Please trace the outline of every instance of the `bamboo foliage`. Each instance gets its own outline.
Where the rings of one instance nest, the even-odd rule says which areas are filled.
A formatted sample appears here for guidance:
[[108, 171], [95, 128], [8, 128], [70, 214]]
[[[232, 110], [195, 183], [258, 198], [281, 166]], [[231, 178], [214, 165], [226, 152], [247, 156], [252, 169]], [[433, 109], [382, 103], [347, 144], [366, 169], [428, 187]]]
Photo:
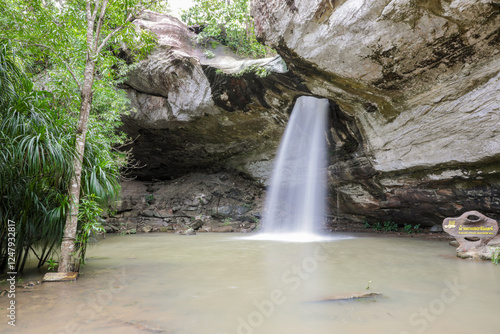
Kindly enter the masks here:
[[[67, 114], [58, 113], [51, 93], [35, 90], [32, 82], [9, 55], [8, 45], [0, 44], [0, 90], [1, 109], [0, 116], [0, 271], [5, 269], [7, 262], [7, 249], [6, 245], [8, 220], [16, 222], [16, 270], [22, 271], [24, 267], [29, 253], [33, 252], [38, 259], [38, 266], [42, 266], [60, 245], [65, 221], [69, 207], [68, 188], [73, 172], [74, 146], [75, 141], [72, 128], [67, 125], [75, 122]], [[82, 174], [82, 198], [94, 193], [93, 198], [101, 198], [103, 203], [111, 201], [118, 194], [118, 170], [112, 162], [112, 157], [106, 149], [93, 142], [92, 137], [87, 141]]]
[[[61, 2], [56, 0], [34, 0], [30, 1], [0, 0], [0, 31], [23, 56], [32, 67], [31, 74], [44, 78], [36, 83], [50, 92], [27, 94], [44, 96], [40, 101], [41, 105], [25, 103], [27, 109], [35, 107], [42, 112], [31, 113], [18, 111], [23, 109], [11, 104], [1, 112], [0, 120], [10, 118], [14, 112], [19, 112], [23, 118], [19, 123], [32, 124], [39, 113], [54, 122], [43, 131], [30, 125], [19, 138], [10, 133], [5, 141], [12, 149], [17, 146], [24, 155], [22, 159], [14, 162], [24, 167], [24, 163], [31, 176], [37, 173], [44, 176], [35, 183], [45, 192], [39, 194], [33, 191], [30, 200], [44, 202], [50, 198], [54, 201], [53, 206], [31, 205], [32, 210], [36, 210], [39, 219], [50, 219], [43, 224], [52, 226], [50, 232], [59, 233], [60, 219], [65, 216], [66, 222], [57, 244], [61, 246], [59, 271], [70, 271], [81, 243], [77, 242], [78, 230], [82, 224], [78, 221], [80, 200], [84, 199], [108, 203], [117, 193], [118, 185], [117, 181], [119, 168], [125, 165], [126, 157], [111, 151], [113, 147], [124, 143], [124, 137], [115, 133], [127, 103], [125, 96], [115, 89], [116, 84], [124, 81], [130, 65], [124, 60], [116, 57], [124, 45], [137, 60], [147, 55], [155, 45], [155, 36], [150, 32], [138, 28], [131, 22], [146, 9], [156, 4], [157, 0], [74, 0]], [[63, 154], [57, 157], [55, 142], [60, 142], [71, 147], [71, 154]], [[71, 134], [71, 138], [63, 140], [51, 126], [60, 122], [65, 123], [61, 127], [62, 135]], [[43, 264], [46, 249], [52, 250], [54, 245], [43, 242], [41, 260]], [[19, 229], [38, 232], [26, 220]], [[16, 216], [11, 210], [8, 215], [2, 214], [2, 222]], [[6, 159], [20, 159], [21, 155], [11, 156], [5, 152]], [[18, 131], [14, 125], [9, 127], [12, 132]], [[12, 89], [14, 95], [24, 90]], [[5, 160], [6, 167], [15, 163]], [[65, 169], [60, 166], [69, 164], [70, 168]], [[7, 70], [7, 78], [14, 72]], [[17, 205], [9, 199], [11, 207]], [[8, 204], [0, 209], [8, 210]], [[10, 89], [7, 81], [6, 92]], [[1, 147], [0, 151], [9, 151]]]
[[[16, 270], [22, 271], [29, 252], [35, 247], [43, 246], [42, 260], [52, 249], [51, 245], [58, 244], [63, 226], [67, 202], [66, 190], [68, 180], [71, 174], [71, 158], [73, 154], [70, 144], [72, 139], [64, 130], [64, 124], [52, 115], [48, 103], [49, 95], [34, 91], [32, 82], [20, 70], [11, 67], [10, 80], [11, 89], [1, 92], [7, 94], [2, 96], [2, 115], [0, 125], [0, 220], [2, 226], [0, 240], [0, 270], [6, 266], [6, 229], [8, 219], [16, 222]], [[3, 59], [6, 59], [6, 47], [2, 48]]]

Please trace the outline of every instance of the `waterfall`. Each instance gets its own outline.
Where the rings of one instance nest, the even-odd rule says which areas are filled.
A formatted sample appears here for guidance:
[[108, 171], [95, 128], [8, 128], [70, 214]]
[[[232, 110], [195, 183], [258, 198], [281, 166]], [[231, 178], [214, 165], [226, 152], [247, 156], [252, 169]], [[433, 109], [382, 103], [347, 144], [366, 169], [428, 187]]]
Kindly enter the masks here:
[[329, 104], [328, 99], [319, 99], [302, 95], [296, 102], [279, 148], [269, 185], [262, 222], [262, 232], [271, 239], [280, 239], [281, 235], [296, 241], [306, 241], [318, 231], [321, 224], [325, 217], [327, 173], [327, 150], [325, 132], [328, 118]]

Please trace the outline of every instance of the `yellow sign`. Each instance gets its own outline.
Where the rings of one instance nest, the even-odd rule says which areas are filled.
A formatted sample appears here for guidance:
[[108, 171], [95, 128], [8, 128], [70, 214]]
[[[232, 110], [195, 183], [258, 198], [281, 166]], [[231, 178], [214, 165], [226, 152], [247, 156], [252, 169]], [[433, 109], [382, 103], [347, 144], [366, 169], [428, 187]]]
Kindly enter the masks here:
[[454, 228], [456, 227], [455, 222], [455, 220], [451, 220], [447, 222], [449, 223], [443, 227], [447, 228]]
[[459, 228], [460, 231], [464, 230], [465, 231], [492, 231], [494, 230], [493, 226], [488, 227], [482, 226], [475, 226], [469, 227], [460, 225]]

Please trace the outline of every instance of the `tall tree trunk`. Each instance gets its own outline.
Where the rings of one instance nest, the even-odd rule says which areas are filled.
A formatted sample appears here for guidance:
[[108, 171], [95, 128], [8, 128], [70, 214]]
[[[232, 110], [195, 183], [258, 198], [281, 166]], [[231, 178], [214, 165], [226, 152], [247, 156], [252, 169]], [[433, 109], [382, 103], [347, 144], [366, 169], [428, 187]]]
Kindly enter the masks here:
[[80, 196], [82, 167], [85, 145], [88, 119], [90, 112], [92, 97], [92, 87], [94, 79], [95, 61], [88, 56], [87, 58], [84, 75], [84, 82], [82, 88], [82, 96], [79, 119], [76, 135], [76, 153], [73, 164], [74, 172], [70, 183], [69, 196], [70, 212], [66, 219], [63, 238], [61, 246], [59, 267], [57, 272], [69, 272], [73, 271], [75, 267], [75, 263], [79, 259], [74, 259], [75, 251], [75, 244], [77, 231], [79, 202]]
[[124, 28], [126, 23], [132, 22], [137, 15], [142, 12], [145, 8], [135, 11], [128, 12], [125, 20], [123, 24], [116, 27], [101, 41], [101, 30], [105, 17], [108, 4], [108, 0], [97, 1], [87, 0], [85, 2], [87, 26], [86, 36], [87, 50], [87, 57], [85, 67], [83, 84], [81, 87], [81, 102], [79, 120], [76, 135], [76, 155], [73, 163], [74, 173], [71, 179], [69, 193], [70, 212], [66, 219], [63, 238], [61, 246], [60, 259], [58, 272], [69, 272], [75, 270], [75, 262], [79, 260], [74, 258], [76, 253], [75, 249], [75, 245], [77, 230], [82, 168], [86, 137], [87, 125], [91, 107], [92, 99], [92, 87], [94, 80], [97, 55], [101, 53], [106, 44], [113, 36]]

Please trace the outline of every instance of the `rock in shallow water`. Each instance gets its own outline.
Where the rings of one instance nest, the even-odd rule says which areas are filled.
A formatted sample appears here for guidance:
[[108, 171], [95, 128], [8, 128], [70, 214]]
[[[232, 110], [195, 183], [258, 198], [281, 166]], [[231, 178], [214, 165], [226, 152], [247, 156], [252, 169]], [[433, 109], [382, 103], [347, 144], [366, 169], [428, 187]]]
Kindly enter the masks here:
[[217, 227], [212, 229], [212, 232], [225, 233], [230, 232], [234, 232], [234, 228], [231, 226], [220, 226], [222, 227]]
[[190, 228], [188, 229], [182, 234], [187, 235], [196, 235], [196, 233], [194, 229]]
[[365, 299], [371, 299], [382, 295], [381, 293], [375, 292], [358, 292], [354, 293], [350, 293], [340, 294], [316, 300], [310, 301], [308, 302], [323, 302], [342, 301], [354, 300]]

